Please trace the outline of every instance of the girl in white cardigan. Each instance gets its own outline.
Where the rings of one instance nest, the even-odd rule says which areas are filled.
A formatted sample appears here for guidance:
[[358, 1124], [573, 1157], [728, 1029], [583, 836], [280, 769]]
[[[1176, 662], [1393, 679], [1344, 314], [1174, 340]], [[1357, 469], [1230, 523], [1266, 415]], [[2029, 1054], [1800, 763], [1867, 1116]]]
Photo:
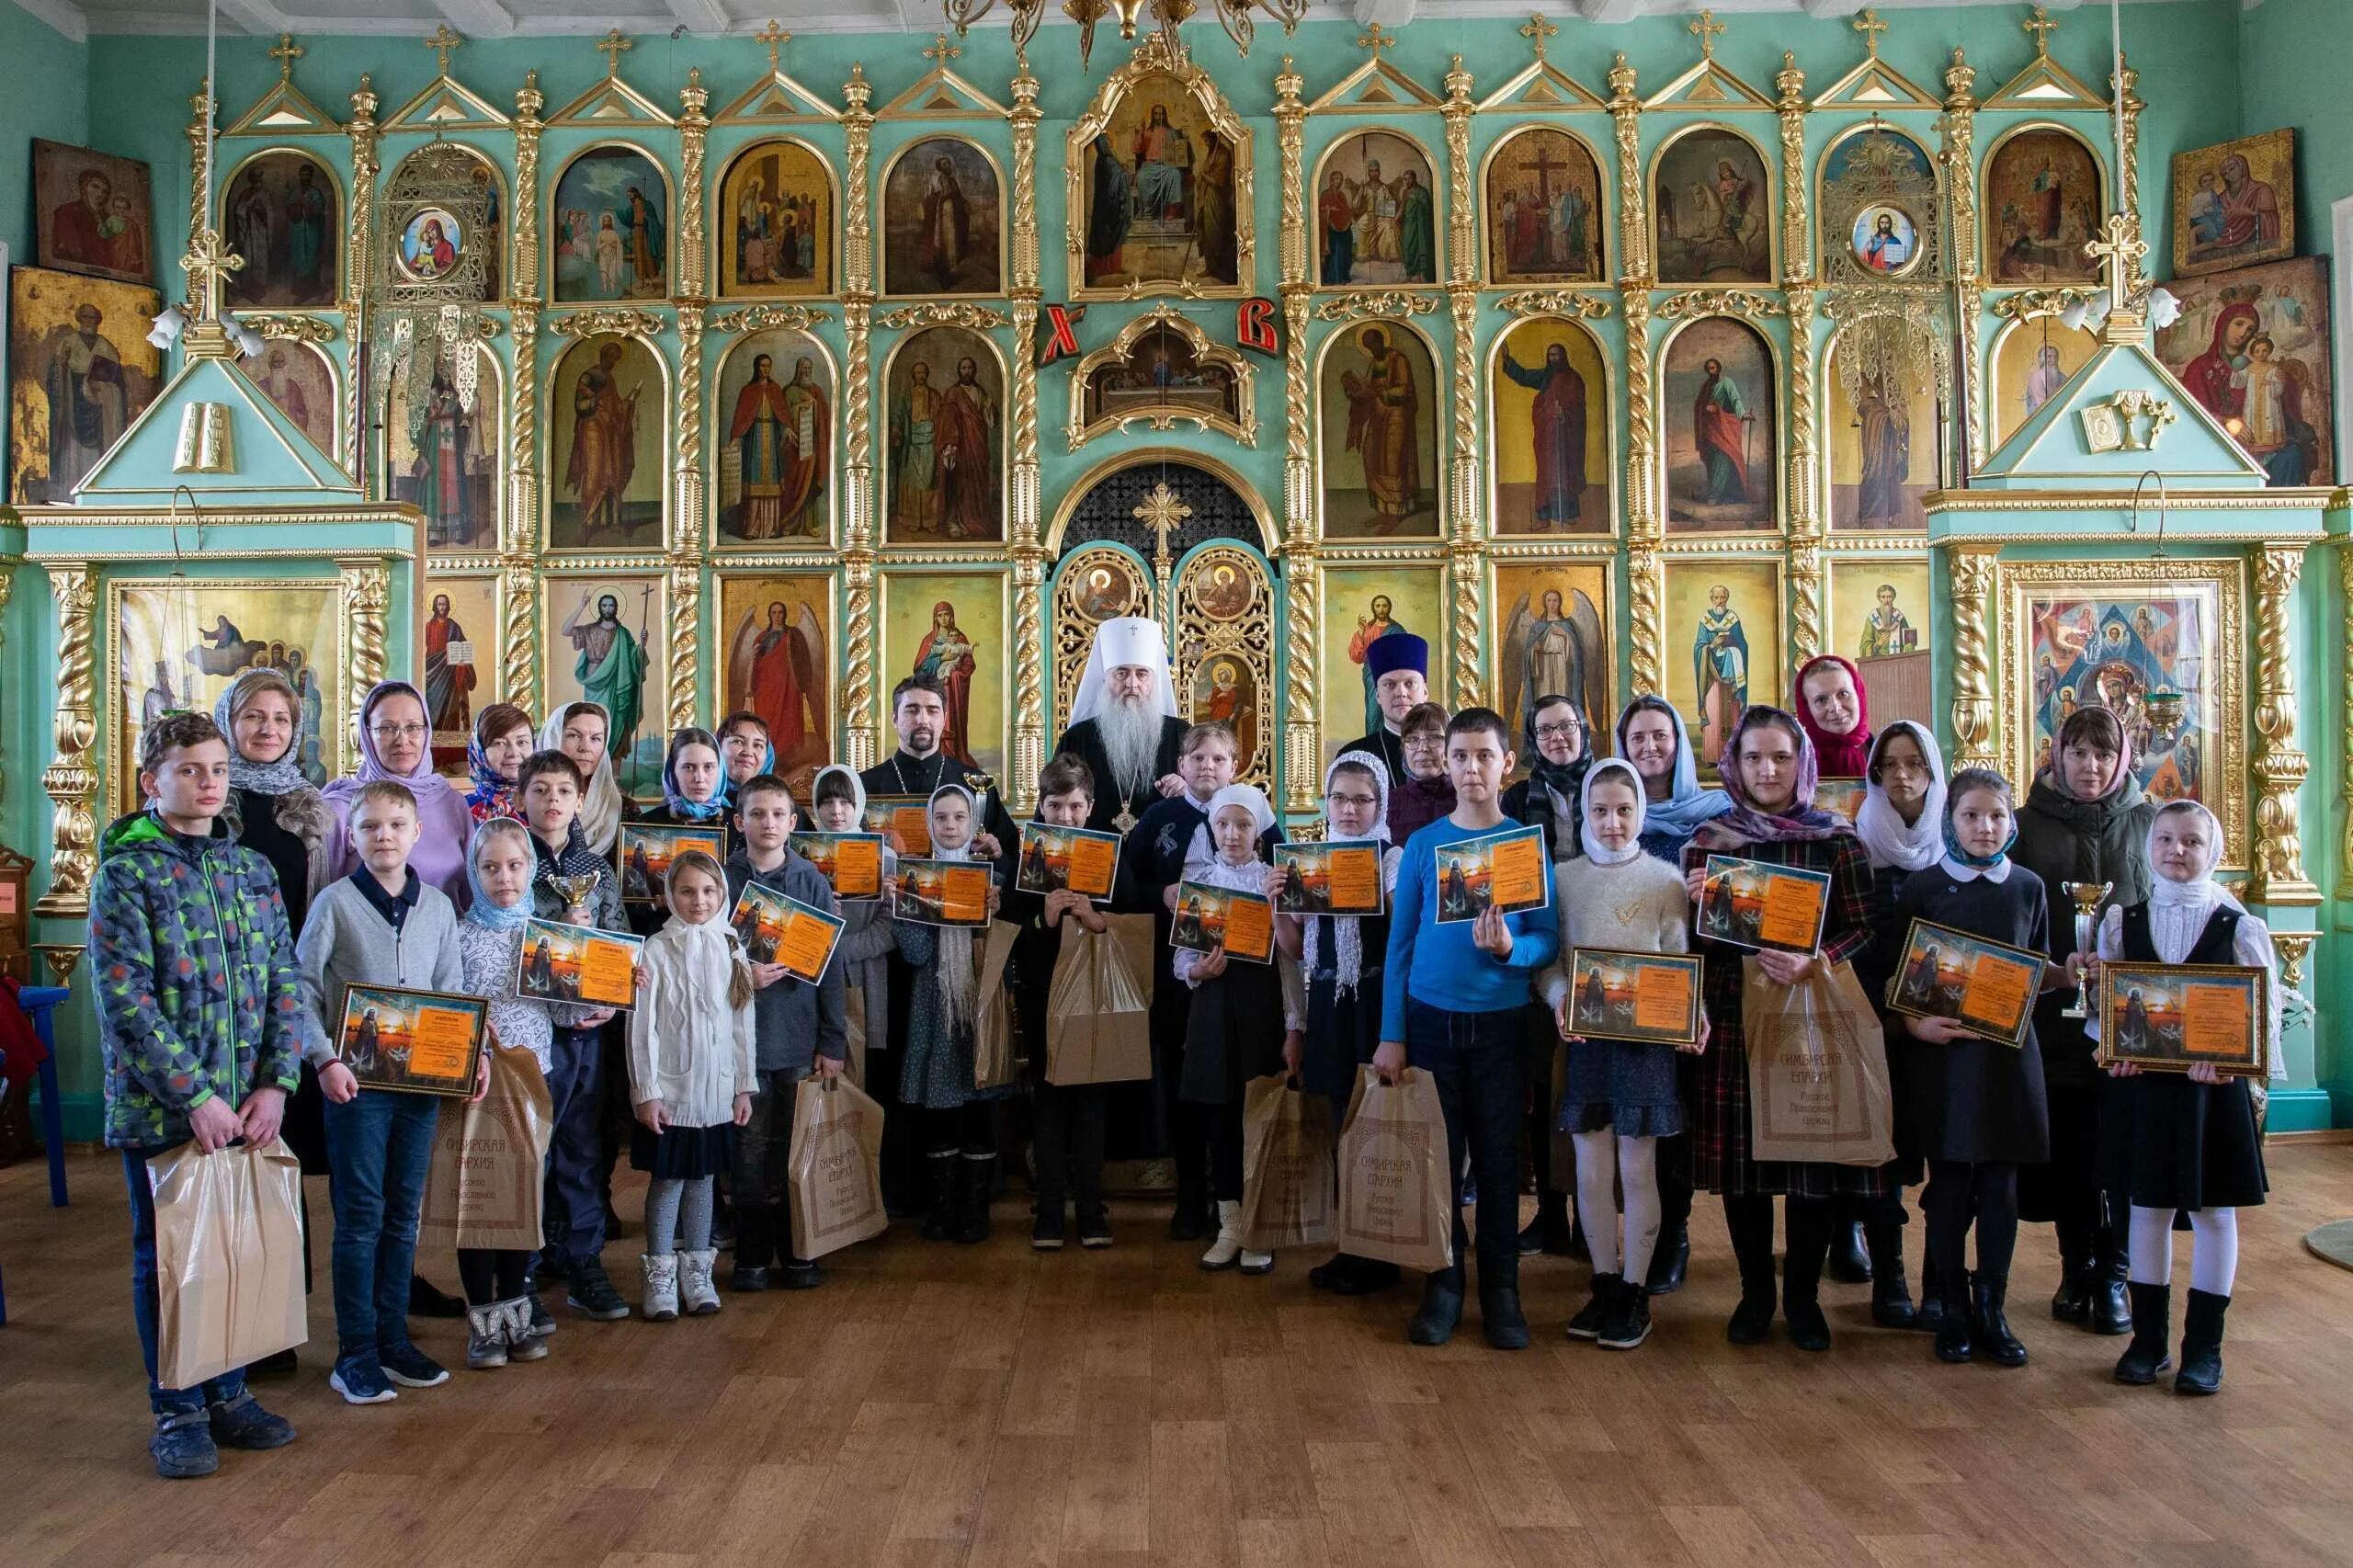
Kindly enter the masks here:
[[631, 1098], [639, 1126], [632, 1131], [631, 1165], [652, 1176], [646, 1200], [642, 1314], [650, 1321], [672, 1321], [680, 1312], [707, 1316], [721, 1308], [712, 1279], [716, 1254], [711, 1243], [714, 1176], [732, 1163], [734, 1130], [748, 1121], [757, 1076], [753, 1017], [754, 979], [728, 918], [723, 871], [708, 853], [689, 850], [674, 860], [665, 882], [671, 918], [644, 943], [635, 1006], [631, 1014], [629, 1061]]
[[[1578, 947], [1639, 952], [1685, 952], [1688, 947], [1689, 902], [1676, 869], [1641, 848], [1646, 792], [1632, 765], [1613, 757], [1596, 764], [1584, 778], [1578, 808], [1583, 857], [1555, 864], [1561, 958], [1540, 976], [1542, 991], [1569, 1045], [1566, 1085], [1557, 1122], [1574, 1141], [1578, 1212], [1584, 1219], [1593, 1266], [1592, 1298], [1569, 1324], [1567, 1334], [1614, 1349], [1632, 1349], [1651, 1330], [1646, 1278], [1663, 1218], [1656, 1165], [1657, 1141], [1684, 1131], [1674, 1050], [1666, 1046], [1577, 1037], [1572, 1030], [1570, 953]], [[1624, 1194], [1624, 1247], [1619, 1237], [1618, 1190]], [[1698, 1042], [1691, 1051], [1705, 1046], [1704, 1014]]]

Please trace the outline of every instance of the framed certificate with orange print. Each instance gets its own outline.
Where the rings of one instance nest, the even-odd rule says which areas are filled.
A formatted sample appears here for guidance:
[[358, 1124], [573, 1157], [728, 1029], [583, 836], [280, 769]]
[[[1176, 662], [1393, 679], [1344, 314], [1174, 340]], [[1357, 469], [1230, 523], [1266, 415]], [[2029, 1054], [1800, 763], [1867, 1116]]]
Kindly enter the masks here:
[[2097, 1059], [2103, 1066], [2127, 1062], [2146, 1071], [2185, 1072], [2202, 1062], [2224, 1076], [2261, 1077], [2268, 1073], [2269, 973], [2260, 967], [2153, 964], [2106, 960], [2099, 970], [2100, 1038]]
[[1739, 947], [1811, 955], [1818, 951], [1825, 919], [1832, 879], [1824, 872], [1722, 855], [1710, 855], [1706, 859], [1703, 888], [1696, 919], [1697, 936]]
[[1948, 1018], [1971, 1033], [2017, 1048], [2023, 1046], [2048, 963], [2041, 955], [1990, 940], [1967, 932], [1915, 918], [1884, 998], [1891, 1012], [1916, 1017]]

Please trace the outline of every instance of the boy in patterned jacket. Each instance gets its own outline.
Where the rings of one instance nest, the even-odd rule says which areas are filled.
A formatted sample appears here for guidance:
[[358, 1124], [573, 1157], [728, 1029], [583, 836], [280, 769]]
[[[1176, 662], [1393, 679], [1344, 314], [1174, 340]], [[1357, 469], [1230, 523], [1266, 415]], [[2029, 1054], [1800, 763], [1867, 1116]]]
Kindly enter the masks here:
[[103, 835], [90, 915], [89, 949], [101, 1035], [108, 1146], [121, 1150], [132, 1219], [134, 1309], [157, 1426], [150, 1446], [158, 1474], [171, 1480], [216, 1471], [220, 1448], [265, 1450], [292, 1442], [295, 1428], [255, 1402], [241, 1368], [189, 1390], [159, 1386], [154, 1204], [146, 1160], [190, 1140], [208, 1153], [237, 1141], [262, 1147], [277, 1139], [286, 1095], [298, 1085], [301, 1006], [294, 945], [275, 873], [265, 857], [234, 842], [218, 819], [229, 792], [229, 744], [210, 716], [175, 711], [146, 729], [141, 742], [139, 783], [150, 809], [117, 821]]

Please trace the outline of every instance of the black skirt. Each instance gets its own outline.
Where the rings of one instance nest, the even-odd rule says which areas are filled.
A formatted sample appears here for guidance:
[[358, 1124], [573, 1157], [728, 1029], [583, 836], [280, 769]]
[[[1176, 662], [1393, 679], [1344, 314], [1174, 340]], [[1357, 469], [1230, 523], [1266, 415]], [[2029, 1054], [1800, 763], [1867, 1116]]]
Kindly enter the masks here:
[[631, 1163], [633, 1169], [645, 1172], [656, 1179], [695, 1179], [716, 1175], [731, 1168], [738, 1130], [731, 1122], [707, 1127], [671, 1126], [658, 1134], [637, 1121], [631, 1134]]
[[1361, 1066], [1370, 1062], [1379, 1044], [1384, 967], [1376, 963], [1364, 969], [1354, 990], [1346, 996], [1338, 994], [1336, 972], [1324, 972], [1310, 979], [1308, 1024], [1302, 1054], [1301, 1085], [1304, 1092], [1345, 1100], [1353, 1094]]
[[2262, 1205], [2268, 1187], [2247, 1081], [2234, 1078], [2214, 1085], [2198, 1084], [2180, 1074], [2143, 1073], [2112, 1082], [2102, 1107], [2101, 1131], [2105, 1185], [2137, 1207], [2188, 1210]]
[[1685, 1131], [1675, 1051], [1671, 1046], [1601, 1039], [1581, 1039], [1568, 1044], [1565, 1085], [1556, 1123], [1561, 1131], [1574, 1133], [1610, 1130], [1621, 1137], [1669, 1137]]

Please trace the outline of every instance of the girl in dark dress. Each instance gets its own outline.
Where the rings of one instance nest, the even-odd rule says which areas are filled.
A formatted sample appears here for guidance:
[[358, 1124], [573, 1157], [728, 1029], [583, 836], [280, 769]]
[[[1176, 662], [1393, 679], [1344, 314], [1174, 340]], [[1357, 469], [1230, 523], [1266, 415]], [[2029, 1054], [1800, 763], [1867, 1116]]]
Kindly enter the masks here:
[[[2133, 1338], [2114, 1370], [2118, 1382], [2153, 1383], [2167, 1364], [2173, 1218], [2186, 1210], [2192, 1233], [2191, 1277], [2176, 1392], [2210, 1395], [2220, 1389], [2224, 1316], [2233, 1293], [2238, 1250], [2236, 1209], [2263, 1204], [2268, 1187], [2256, 1116], [2265, 1091], [2245, 1077], [2222, 1078], [2205, 1062], [2184, 1074], [2144, 1072], [2122, 1062], [2109, 1067], [2112, 1093], [2103, 1113], [2101, 1154], [2106, 1185], [2130, 1203], [2130, 1285]], [[2097, 937], [2100, 960], [2254, 967], [2273, 971], [2273, 947], [2267, 926], [2211, 880], [2222, 845], [2221, 828], [2211, 811], [2196, 801], [2179, 801], [2155, 812], [2146, 854], [2155, 874], [2147, 901], [2107, 911]], [[2268, 1016], [2261, 1020], [2268, 1077], [2286, 1077], [2279, 1048], [2280, 994], [2276, 977], [2268, 986]]]
[[[1300, 934], [1292, 916], [1275, 916], [1275, 951], [1267, 964], [1226, 958], [1224, 952], [1179, 951], [1173, 961], [1174, 978], [1192, 988], [1179, 1093], [1185, 1100], [1211, 1108], [1210, 1142], [1211, 1173], [1219, 1232], [1199, 1262], [1205, 1270], [1238, 1267], [1244, 1274], [1263, 1275], [1273, 1269], [1273, 1256], [1242, 1248], [1244, 1086], [1254, 1078], [1279, 1072], [1286, 1054], [1304, 1049], [1286, 1037], [1305, 1031], [1305, 999], [1299, 983]], [[1264, 793], [1247, 784], [1229, 784], [1213, 794], [1194, 847], [1211, 850], [1211, 862], [1195, 876], [1211, 886], [1271, 897], [1280, 885], [1280, 874], [1260, 858], [1260, 839], [1276, 823]]]
[[[1550, 694], [1538, 697], [1524, 727], [1522, 756], [1529, 759], [1529, 776], [1504, 792], [1503, 812], [1522, 825], [1541, 826], [1555, 866], [1581, 854], [1578, 812], [1583, 781], [1593, 763], [1586, 717], [1567, 696]], [[1519, 1233], [1520, 1253], [1586, 1256], [1580, 1228], [1572, 1224], [1566, 1185], [1573, 1173], [1553, 1169], [1553, 1123], [1560, 1085], [1554, 1081], [1563, 1046], [1550, 1009], [1532, 1000], [1527, 1010], [1522, 1064], [1527, 1097], [1527, 1151], [1538, 1197], [1537, 1214]]]
[[[1329, 1098], [1336, 1143], [1362, 1065], [1369, 1063], [1379, 1043], [1381, 994], [1389, 935], [1389, 903], [1402, 851], [1391, 843], [1385, 819], [1390, 786], [1387, 766], [1370, 751], [1347, 751], [1336, 757], [1324, 775], [1327, 835], [1333, 840], [1367, 840], [1380, 846], [1384, 910], [1380, 915], [1313, 915], [1303, 918], [1301, 968], [1307, 990], [1307, 1026], [1303, 1036], [1286, 1043], [1286, 1064], [1300, 1076], [1302, 1091]], [[1396, 1265], [1342, 1252], [1309, 1271], [1310, 1285], [1342, 1295], [1367, 1294], [1396, 1283], [1401, 1274]]]
[[[2004, 1368], [2024, 1366], [2028, 1353], [2006, 1322], [2006, 1290], [2018, 1230], [2017, 1177], [2019, 1165], [2047, 1158], [2050, 1134], [2040, 1055], [2030, 1036], [2021, 1048], [1972, 1035], [1952, 1018], [1905, 1017], [1903, 1035], [1889, 1030], [1890, 1057], [1906, 1064], [1895, 1080], [1898, 1153], [1926, 1163], [1929, 1177], [1922, 1199], [1929, 1228], [1927, 1279], [1942, 1309], [1934, 1349], [1940, 1359], [1961, 1363], [1980, 1353]], [[2010, 785], [1990, 769], [1964, 769], [1952, 779], [1945, 824], [1946, 854], [1937, 864], [1907, 879], [1881, 931], [1883, 968], [1893, 968], [1915, 918], [2039, 953], [2047, 949], [2048, 904], [2039, 878], [2006, 856], [2016, 835]], [[1972, 1221], [1975, 1226], [1977, 1270], [1972, 1279], [1964, 1264]], [[2044, 984], [2063, 983], [2061, 971], [2046, 967]]]
[[1734, 1345], [1759, 1345], [1769, 1329], [1775, 1305], [1773, 1198], [1785, 1197], [1788, 1236], [1780, 1301], [1792, 1343], [1808, 1350], [1827, 1350], [1831, 1333], [1818, 1301], [1819, 1281], [1831, 1240], [1834, 1198], [1883, 1198], [1892, 1187], [1885, 1168], [1757, 1160], [1751, 1154], [1748, 1053], [1743, 1017], [1744, 969], [1749, 961], [1777, 984], [1790, 985], [1851, 960], [1870, 946], [1870, 868], [1867, 855], [1843, 819], [1813, 804], [1818, 777], [1813, 749], [1793, 716], [1762, 704], [1746, 709], [1727, 739], [1723, 783], [1733, 810], [1699, 828], [1685, 850], [1686, 891], [1697, 903], [1709, 854], [1722, 854], [1825, 872], [1831, 880], [1819, 953], [1755, 952], [1702, 937], [1703, 1003], [1711, 1031], [1707, 1053], [1679, 1058], [1694, 1186], [1721, 1194], [1741, 1278], [1742, 1295], [1725, 1332]]

